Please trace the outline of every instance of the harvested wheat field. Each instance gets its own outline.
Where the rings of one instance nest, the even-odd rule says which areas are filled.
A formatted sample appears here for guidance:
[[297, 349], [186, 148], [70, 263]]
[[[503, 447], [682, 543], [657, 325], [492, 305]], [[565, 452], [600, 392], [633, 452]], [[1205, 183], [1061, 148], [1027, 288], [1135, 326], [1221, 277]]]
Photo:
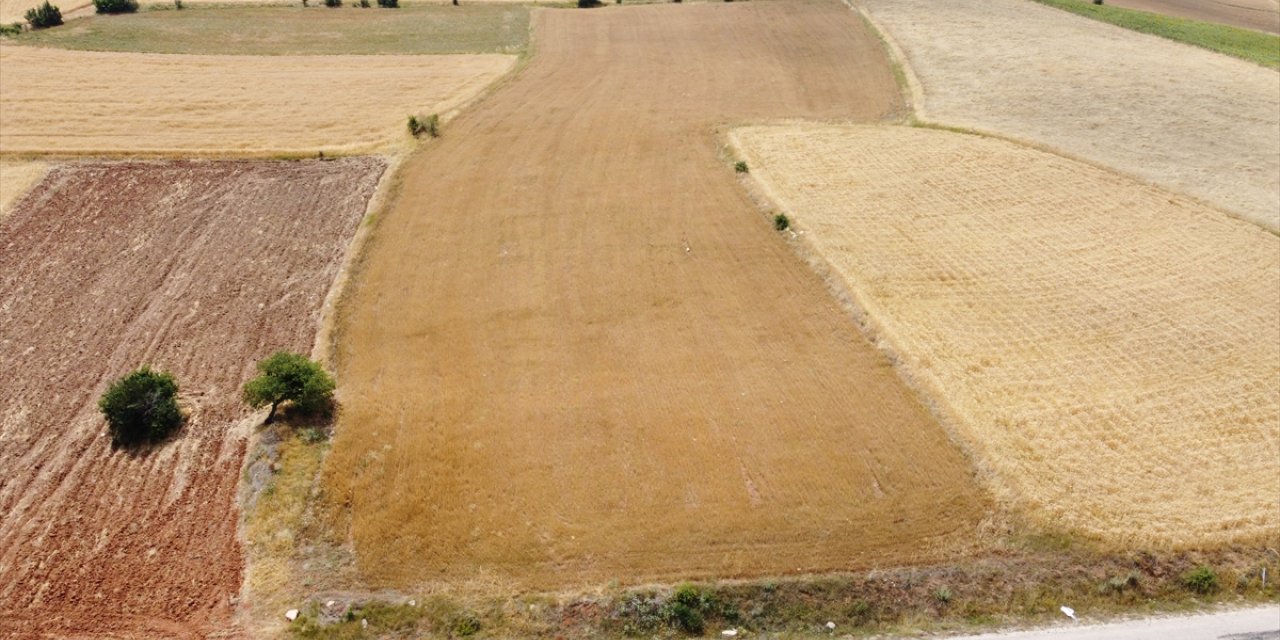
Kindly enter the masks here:
[[46, 169], [46, 164], [39, 162], [0, 161], [0, 219], [4, 218], [18, 198], [36, 183], [43, 175]]
[[5, 114], [0, 136], [0, 152], [51, 152], [84, 153], [135, 152], [199, 154], [231, 153], [248, 155], [338, 153], [385, 151], [410, 142], [404, 122], [408, 113], [444, 113], [458, 107], [512, 67], [516, 57], [496, 54], [440, 56], [202, 56], [83, 52], [0, 45], [0, 107]]
[[537, 55], [520, 76], [445, 128], [443, 138], [405, 164], [403, 193], [372, 236], [338, 332], [342, 415], [323, 481], [328, 500], [347, 516], [361, 571], [373, 586], [407, 586], [482, 578], [538, 588], [693, 577], [794, 573], [934, 558], [971, 538], [988, 505], [961, 454], [806, 265], [780, 240], [737, 185], [732, 168], [717, 157], [714, 122], [793, 115], [877, 121], [901, 108], [891, 69], [855, 14], [834, 2], [657, 5], [539, 13], [535, 18]]
[[1047, 146], [1197, 198], [1273, 230], [1280, 229], [1280, 73], [1237, 59], [1095, 21], [1024, 0], [959, 0], [941, 3], [930, 0], [866, 0], [873, 17], [903, 49], [925, 95], [920, 115], [927, 120], [995, 132]]
[[1249, 541], [1280, 533], [1280, 340], [1280, 238], [1195, 202], [1076, 161], [992, 139], [930, 130], [883, 127], [746, 127], [731, 134], [756, 176], [803, 230], [807, 239], [847, 282], [850, 293], [909, 374], [941, 409], [995, 486], [996, 493], [1052, 529], [1080, 532], [1120, 544], [1185, 546]]
[[[238, 392], [259, 359], [279, 349], [310, 351], [322, 303], [384, 167], [380, 159], [356, 158], [327, 162], [97, 162], [56, 166], [0, 225], [0, 369], [13, 375], [0, 376], [0, 637], [202, 637], [227, 627], [241, 590], [242, 556], [237, 537], [237, 485], [251, 420]], [[136, 453], [113, 449], [95, 402], [108, 383], [143, 363], [174, 372], [192, 415], [179, 434], [164, 444]]]

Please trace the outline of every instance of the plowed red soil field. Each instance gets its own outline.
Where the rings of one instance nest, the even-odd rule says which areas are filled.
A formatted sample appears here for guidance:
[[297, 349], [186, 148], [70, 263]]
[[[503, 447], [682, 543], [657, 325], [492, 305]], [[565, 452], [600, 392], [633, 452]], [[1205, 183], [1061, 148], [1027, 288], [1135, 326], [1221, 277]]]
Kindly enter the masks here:
[[405, 586], [489, 577], [535, 587], [831, 570], [931, 558], [970, 539], [988, 504], [963, 456], [813, 273], [744, 194], [727, 159], [718, 157], [716, 124], [791, 116], [878, 122], [903, 106], [877, 38], [839, 1], [652, 5], [538, 13], [533, 61], [515, 80], [445, 128], [442, 138], [407, 163], [402, 195], [374, 233], [339, 330], [339, 375], [344, 410], [324, 480], [327, 497], [348, 516], [360, 568], [371, 585]]
[[[278, 349], [310, 351], [322, 303], [385, 165], [378, 159], [356, 158], [327, 162], [143, 162], [73, 164], [55, 167], [0, 224], [0, 525], [0, 637], [202, 637], [226, 629], [241, 587], [242, 555], [237, 539], [236, 489], [250, 420], [237, 392], [258, 359]], [[177, 437], [144, 453], [112, 450], [95, 401], [110, 381], [143, 363], [174, 372], [193, 415]]]

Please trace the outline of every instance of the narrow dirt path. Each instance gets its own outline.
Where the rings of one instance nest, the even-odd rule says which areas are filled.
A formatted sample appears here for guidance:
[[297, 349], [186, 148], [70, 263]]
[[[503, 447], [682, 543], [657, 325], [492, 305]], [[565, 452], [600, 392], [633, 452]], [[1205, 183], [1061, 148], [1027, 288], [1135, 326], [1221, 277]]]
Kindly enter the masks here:
[[341, 323], [339, 353], [343, 419], [325, 474], [326, 495], [348, 513], [362, 570], [373, 585], [407, 585], [484, 576], [535, 586], [829, 570], [928, 559], [970, 538], [987, 505], [960, 453], [810, 270], [747, 199], [727, 161], [717, 157], [716, 124], [786, 117], [878, 121], [902, 109], [893, 76], [875, 37], [839, 2], [754, 2], [542, 11], [536, 18], [536, 58], [516, 80], [456, 121], [405, 169], [403, 192], [372, 238]]

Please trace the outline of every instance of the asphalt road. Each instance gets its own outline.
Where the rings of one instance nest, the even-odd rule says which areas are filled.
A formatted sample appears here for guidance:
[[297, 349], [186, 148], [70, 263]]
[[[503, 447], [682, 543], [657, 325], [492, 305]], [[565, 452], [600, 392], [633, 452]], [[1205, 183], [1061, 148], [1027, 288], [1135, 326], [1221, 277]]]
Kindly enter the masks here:
[[1066, 640], [1280, 640], [1280, 605], [1259, 608], [1243, 609], [1222, 613], [1187, 616], [1154, 618], [1118, 623], [1094, 625], [1085, 623], [1065, 625], [1047, 629], [971, 636], [951, 640], [1029, 640], [1033, 639]]

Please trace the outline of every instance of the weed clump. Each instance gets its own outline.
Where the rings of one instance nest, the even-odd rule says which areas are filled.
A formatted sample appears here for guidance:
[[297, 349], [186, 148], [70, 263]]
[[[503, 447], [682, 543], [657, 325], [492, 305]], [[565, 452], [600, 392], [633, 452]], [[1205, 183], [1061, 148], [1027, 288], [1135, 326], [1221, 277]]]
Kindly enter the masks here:
[[1206, 565], [1202, 565], [1182, 576], [1182, 584], [1188, 589], [1196, 593], [1203, 595], [1211, 594], [1219, 590], [1220, 585], [1215, 571], [1210, 567]]
[[330, 8], [338, 8], [342, 6], [342, 0], [323, 0], [324, 6]]
[[377, 5], [381, 8], [399, 8], [398, 0], [377, 0]]
[[613, 611], [612, 617], [622, 622], [622, 631], [624, 635], [650, 637], [665, 629], [695, 636], [702, 635], [712, 620], [731, 623], [738, 621], [740, 616], [736, 608], [722, 601], [709, 589], [683, 583], [667, 597], [652, 593], [633, 593], [624, 598]]
[[784, 214], [775, 214], [774, 221], [775, 230], [780, 231], [785, 231], [789, 229], [790, 225], [789, 218]]
[[434, 138], [440, 135], [438, 114], [433, 114], [423, 117], [412, 115], [408, 116], [408, 128], [411, 134], [416, 137], [426, 134]]
[[25, 19], [30, 23], [33, 29], [41, 29], [61, 25], [63, 21], [60, 9], [47, 0], [42, 4], [25, 12]]
[[737, 161], [734, 166], [735, 172], [740, 173], [748, 173], [749, 169], [748, 164], [744, 161]]

